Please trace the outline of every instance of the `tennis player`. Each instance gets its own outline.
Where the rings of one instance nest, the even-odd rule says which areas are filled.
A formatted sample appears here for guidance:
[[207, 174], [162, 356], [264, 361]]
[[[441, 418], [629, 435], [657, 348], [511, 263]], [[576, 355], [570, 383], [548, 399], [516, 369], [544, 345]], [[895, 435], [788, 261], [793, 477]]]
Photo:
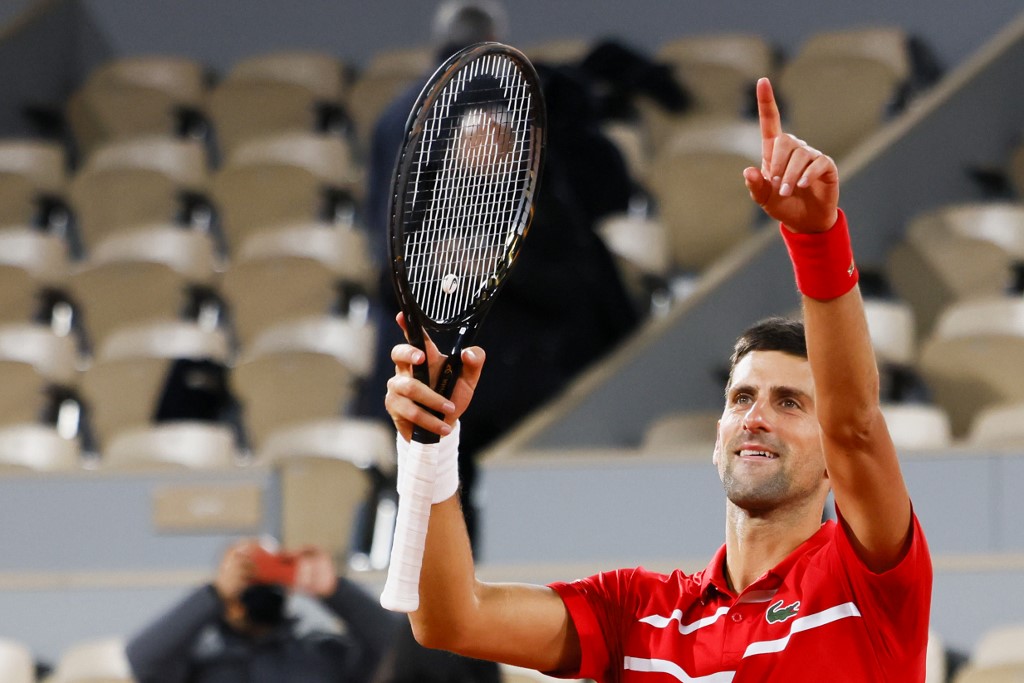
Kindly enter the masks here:
[[[770, 83], [764, 78], [756, 86], [763, 145], [763, 167], [745, 169], [744, 178], [752, 199], [780, 224], [802, 296], [804, 323], [768, 319], [745, 332], [736, 343], [713, 458], [726, 492], [726, 541], [702, 572], [662, 575], [634, 567], [549, 586], [485, 583], [477, 580], [457, 494], [457, 420], [469, 403], [484, 364], [484, 351], [477, 347], [464, 350], [465, 371], [449, 402], [412, 377], [411, 366], [427, 361], [433, 369], [440, 361], [435, 347], [428, 357], [410, 345], [396, 345], [392, 355], [396, 368], [385, 402], [399, 433], [400, 451], [415, 423], [443, 435], [420, 585], [420, 608], [410, 615], [417, 638], [428, 646], [537, 669], [560, 676], [624, 682], [747, 682], [911, 683], [924, 681], [932, 571], [926, 540], [914, 514], [895, 451], [880, 410], [878, 376], [860, 296], [846, 220], [838, 206], [839, 182], [835, 161], [784, 131]], [[838, 521], [820, 522], [829, 489], [834, 493]], [[441, 411], [446, 419], [435, 418], [416, 403]]]

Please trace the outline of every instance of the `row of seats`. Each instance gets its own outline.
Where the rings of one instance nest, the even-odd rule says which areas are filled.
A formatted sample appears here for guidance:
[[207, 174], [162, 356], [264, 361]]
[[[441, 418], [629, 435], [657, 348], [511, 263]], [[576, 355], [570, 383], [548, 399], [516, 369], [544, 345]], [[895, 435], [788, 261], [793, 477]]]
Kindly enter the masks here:
[[[994, 626], [983, 634], [961, 663], [956, 653], [949, 651], [940, 634], [930, 631], [926, 664], [926, 683], [1016, 683], [1024, 673], [1024, 658], [1020, 645], [1024, 640], [1024, 624], [1015, 623]], [[41, 683], [132, 683], [133, 679], [124, 651], [125, 643], [120, 637], [108, 637], [76, 643], [63, 652], [52, 673], [41, 679]], [[29, 647], [15, 640], [0, 640], [0, 678], [7, 683], [36, 683], [36, 666]], [[558, 680], [529, 669], [502, 665], [502, 678], [507, 683], [526, 683]]]

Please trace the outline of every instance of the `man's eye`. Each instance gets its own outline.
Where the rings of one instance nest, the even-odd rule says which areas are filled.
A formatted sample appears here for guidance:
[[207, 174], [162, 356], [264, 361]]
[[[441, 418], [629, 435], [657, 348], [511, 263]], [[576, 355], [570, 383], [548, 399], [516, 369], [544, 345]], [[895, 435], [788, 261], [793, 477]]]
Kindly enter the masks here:
[[783, 407], [788, 408], [800, 408], [799, 403], [792, 399], [784, 399], [782, 403]]
[[744, 404], [749, 403], [751, 399], [749, 395], [742, 394], [735, 397], [734, 402], [738, 404]]

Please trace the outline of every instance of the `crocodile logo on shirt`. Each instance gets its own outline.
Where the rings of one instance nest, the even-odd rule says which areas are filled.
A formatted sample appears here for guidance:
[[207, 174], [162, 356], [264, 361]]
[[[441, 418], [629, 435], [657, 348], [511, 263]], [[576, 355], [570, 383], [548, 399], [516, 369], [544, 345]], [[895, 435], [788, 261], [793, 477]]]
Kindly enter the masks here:
[[799, 612], [800, 602], [796, 601], [789, 605], [784, 606], [784, 600], [779, 600], [770, 606], [766, 612], [766, 621], [770, 624], [781, 623], [793, 617]]

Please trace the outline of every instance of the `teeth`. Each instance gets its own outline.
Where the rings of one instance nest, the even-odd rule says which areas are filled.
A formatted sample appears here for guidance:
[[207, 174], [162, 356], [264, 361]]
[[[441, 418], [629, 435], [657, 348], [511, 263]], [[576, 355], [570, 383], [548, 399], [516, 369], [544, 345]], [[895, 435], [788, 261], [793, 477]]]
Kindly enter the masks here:
[[773, 458], [776, 456], [771, 453], [766, 451], [750, 450], [744, 449], [739, 452], [739, 456], [750, 457], [758, 457]]

